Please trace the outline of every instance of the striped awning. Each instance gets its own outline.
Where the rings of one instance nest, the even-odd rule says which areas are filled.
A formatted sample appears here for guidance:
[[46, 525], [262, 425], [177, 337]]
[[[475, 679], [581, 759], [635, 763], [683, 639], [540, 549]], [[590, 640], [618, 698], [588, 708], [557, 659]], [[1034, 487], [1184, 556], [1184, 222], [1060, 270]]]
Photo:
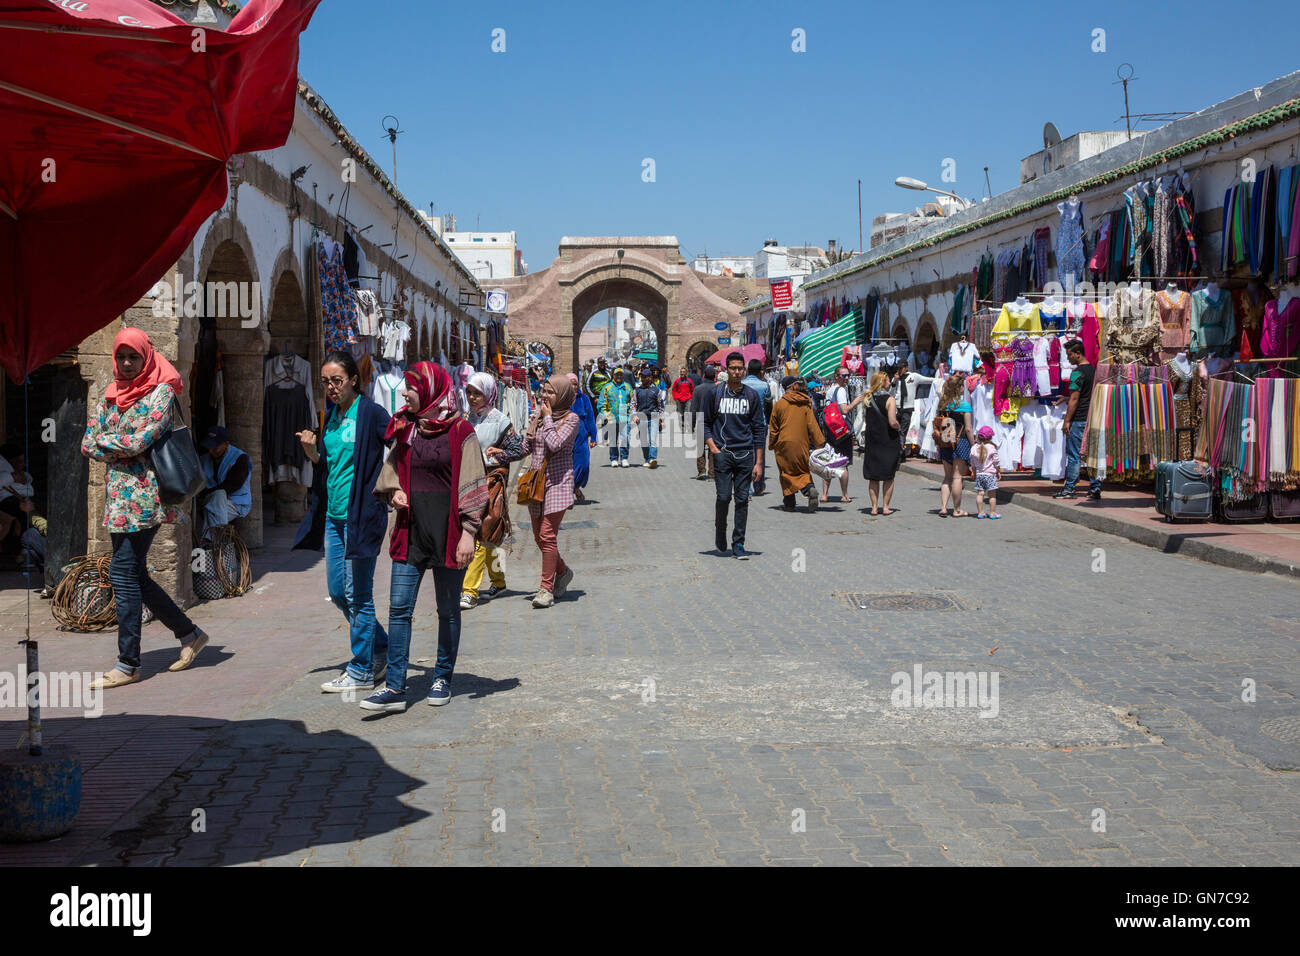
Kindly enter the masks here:
[[799, 373], [803, 377], [812, 376], [824, 377], [831, 375], [839, 368], [844, 347], [863, 342], [865, 335], [864, 323], [861, 314], [855, 310], [841, 317], [832, 323], [804, 338], [796, 344]]

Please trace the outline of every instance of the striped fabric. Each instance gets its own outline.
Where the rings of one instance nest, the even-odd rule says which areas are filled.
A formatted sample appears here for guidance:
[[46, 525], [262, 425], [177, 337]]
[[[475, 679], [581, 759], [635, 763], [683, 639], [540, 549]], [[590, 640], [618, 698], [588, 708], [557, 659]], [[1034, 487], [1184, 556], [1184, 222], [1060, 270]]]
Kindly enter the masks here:
[[823, 377], [830, 375], [839, 368], [844, 346], [863, 343], [865, 336], [864, 323], [860, 313], [854, 310], [798, 342], [796, 346], [800, 375]]

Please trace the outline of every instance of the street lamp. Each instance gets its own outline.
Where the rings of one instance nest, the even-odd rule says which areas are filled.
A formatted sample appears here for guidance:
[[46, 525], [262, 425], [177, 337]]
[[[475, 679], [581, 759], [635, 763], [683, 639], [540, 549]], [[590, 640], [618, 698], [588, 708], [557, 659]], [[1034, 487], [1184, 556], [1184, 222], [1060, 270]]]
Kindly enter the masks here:
[[907, 189], [925, 191], [930, 191], [953, 198], [963, 203], [963, 209], [968, 208], [974, 204], [970, 201], [954, 193], [928, 186], [925, 182], [911, 177], [900, 176], [895, 179], [895, 185]]

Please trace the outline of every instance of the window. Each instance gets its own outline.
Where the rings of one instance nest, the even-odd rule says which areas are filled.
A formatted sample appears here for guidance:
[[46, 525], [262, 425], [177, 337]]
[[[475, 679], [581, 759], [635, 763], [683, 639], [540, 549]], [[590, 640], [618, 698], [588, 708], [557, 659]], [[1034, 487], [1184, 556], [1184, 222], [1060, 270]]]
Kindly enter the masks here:
[[471, 240], [474, 242], [480, 242], [484, 241], [482, 237], [475, 237]]

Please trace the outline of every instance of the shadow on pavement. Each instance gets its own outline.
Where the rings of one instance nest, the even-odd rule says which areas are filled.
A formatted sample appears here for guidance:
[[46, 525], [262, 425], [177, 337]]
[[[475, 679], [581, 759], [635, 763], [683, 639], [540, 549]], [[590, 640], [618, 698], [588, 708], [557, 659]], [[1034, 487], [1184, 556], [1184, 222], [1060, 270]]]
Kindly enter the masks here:
[[[73, 864], [90, 865], [230, 865], [277, 857], [293, 857], [295, 862], [346, 863], [349, 844], [405, 827], [429, 815], [425, 810], [404, 805], [398, 798], [420, 789], [425, 782], [390, 767], [371, 742], [336, 730], [311, 734], [302, 722], [276, 719], [221, 721], [177, 715], [106, 715], [98, 719], [70, 721], [59, 742], [83, 752], [83, 807], [72, 833], [51, 844], [0, 845], [0, 863], [7, 865]], [[165, 726], [194, 725], [208, 731], [207, 738], [176, 771], [133, 798], [125, 813], [103, 814], [137, 761], [143, 775], [163, 756], [151, 749], [147, 723]], [[104, 743], [125, 734], [141, 745], [102, 760]], [[54, 860], [49, 852], [61, 842], [69, 852]]]

